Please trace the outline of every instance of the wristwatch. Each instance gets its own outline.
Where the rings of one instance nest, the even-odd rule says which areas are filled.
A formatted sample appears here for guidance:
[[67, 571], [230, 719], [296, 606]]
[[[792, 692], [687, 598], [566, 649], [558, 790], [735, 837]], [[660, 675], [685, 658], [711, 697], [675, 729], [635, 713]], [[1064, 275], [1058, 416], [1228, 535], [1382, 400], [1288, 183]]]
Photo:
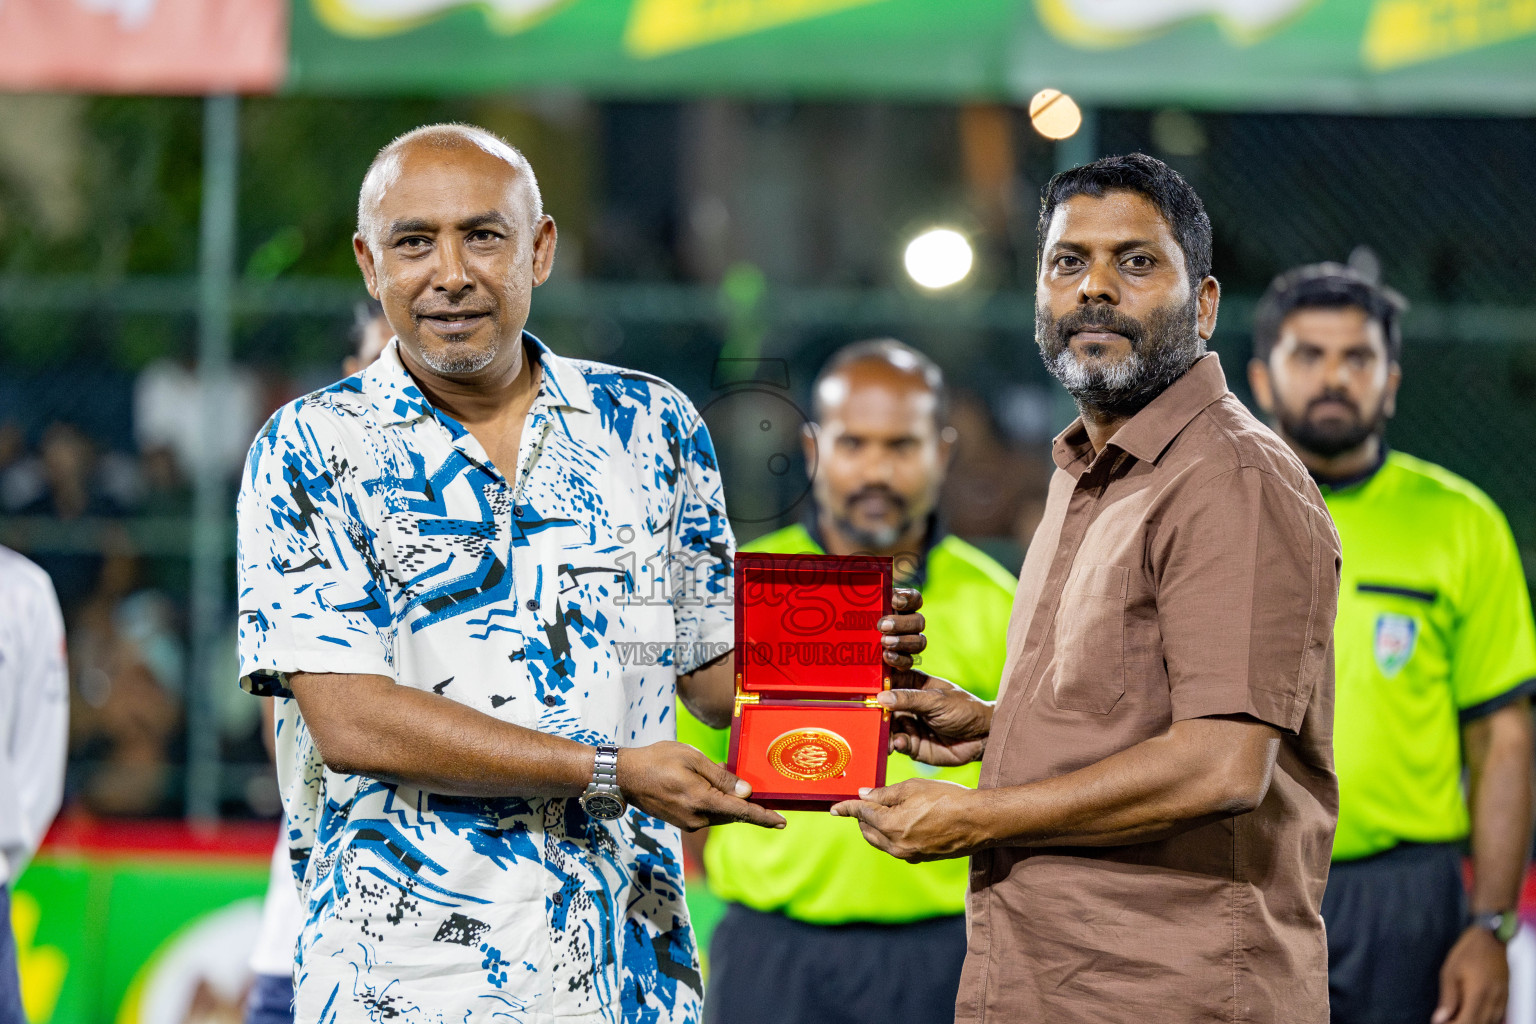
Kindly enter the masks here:
[[593, 818], [603, 820], [617, 819], [624, 814], [628, 806], [617, 783], [617, 768], [618, 746], [600, 743], [596, 748], [592, 781], [581, 796], [580, 801], [587, 814]]
[[1506, 944], [1514, 937], [1520, 926], [1518, 915], [1512, 910], [1480, 913], [1473, 916], [1472, 925], [1487, 929], [1502, 943]]

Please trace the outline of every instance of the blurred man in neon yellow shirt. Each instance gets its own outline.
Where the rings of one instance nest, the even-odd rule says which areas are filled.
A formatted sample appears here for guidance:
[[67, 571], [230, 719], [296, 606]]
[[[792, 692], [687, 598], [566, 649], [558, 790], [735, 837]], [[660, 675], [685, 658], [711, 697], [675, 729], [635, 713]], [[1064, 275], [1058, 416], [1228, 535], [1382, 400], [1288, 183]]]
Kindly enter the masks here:
[[[856, 822], [820, 813], [788, 812], [789, 827], [770, 837], [727, 826], [711, 829], [704, 857], [712, 890], [731, 905], [712, 938], [705, 1015], [707, 1024], [928, 1024], [950, 1023], [966, 945], [964, 914], [967, 862], [959, 859], [914, 865], [892, 859], [862, 841]], [[934, 512], [955, 434], [946, 424], [942, 372], [927, 357], [896, 341], [881, 340], [851, 344], [833, 356], [813, 386], [813, 426], [806, 431], [807, 465], [813, 466], [814, 515], [803, 525], [789, 526], [743, 546], [741, 550], [845, 555], [864, 552], [895, 556], [897, 584], [921, 589], [930, 645], [921, 666], [991, 700], [1001, 677], [1015, 579], [973, 546], [942, 532]], [[978, 765], [936, 771], [895, 753], [888, 767], [889, 784], [921, 774], [975, 786]], [[706, 729], [679, 707], [679, 738], [724, 761], [728, 733]]]
[[[1529, 696], [1536, 688], [1536, 628], [1518, 551], [1503, 514], [1479, 488], [1444, 469], [1387, 448], [1382, 434], [1400, 382], [1399, 298], [1348, 267], [1324, 264], [1294, 269], [1275, 280], [1256, 312], [1250, 380], [1255, 397], [1316, 479], [1341, 537], [1343, 564], [1336, 627], [1335, 757], [1341, 797], [1332, 864], [1322, 909], [1328, 936], [1333, 1024], [1496, 1024], [1504, 1018], [1508, 979], [1505, 945], [1512, 934], [1531, 838], [1533, 748]], [[1462, 844], [1470, 840], [1474, 879], [1469, 909], [1461, 878]]]

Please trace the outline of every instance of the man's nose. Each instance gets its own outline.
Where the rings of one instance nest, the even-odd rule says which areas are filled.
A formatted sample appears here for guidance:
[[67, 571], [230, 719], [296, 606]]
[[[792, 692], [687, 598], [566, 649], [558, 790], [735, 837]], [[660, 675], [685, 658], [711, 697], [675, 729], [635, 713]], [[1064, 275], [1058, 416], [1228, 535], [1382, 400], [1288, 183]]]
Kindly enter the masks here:
[[467, 263], [457, 243], [451, 241], [439, 247], [439, 257], [433, 284], [434, 288], [456, 294], [464, 291], [474, 283], [468, 271]]
[[1324, 378], [1324, 383], [1331, 391], [1344, 391], [1351, 382], [1352, 372], [1346, 360], [1341, 357], [1333, 357], [1325, 361]]
[[1117, 305], [1119, 296], [1118, 287], [1119, 281], [1113, 267], [1106, 261], [1097, 260], [1090, 262], [1080, 281], [1077, 298], [1079, 305], [1090, 305], [1096, 302]]
[[866, 485], [873, 484], [889, 484], [894, 475], [894, 458], [879, 445], [870, 445], [866, 457], [862, 460], [861, 471], [862, 482]]

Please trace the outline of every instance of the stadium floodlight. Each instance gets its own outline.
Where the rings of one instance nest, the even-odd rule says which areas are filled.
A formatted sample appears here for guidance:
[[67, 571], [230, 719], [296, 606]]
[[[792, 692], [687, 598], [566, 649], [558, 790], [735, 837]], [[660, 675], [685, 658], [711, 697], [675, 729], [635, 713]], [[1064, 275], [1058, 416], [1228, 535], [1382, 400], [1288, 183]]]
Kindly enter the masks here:
[[968, 237], [953, 228], [933, 227], [922, 232], [912, 239], [905, 248], [904, 263], [907, 273], [916, 284], [925, 289], [938, 290], [950, 287], [964, 280], [974, 265], [974, 252]]
[[1029, 114], [1032, 125], [1037, 132], [1046, 138], [1059, 141], [1070, 137], [1077, 132], [1082, 123], [1082, 112], [1074, 100], [1068, 95], [1056, 89], [1046, 88], [1036, 93], [1029, 103]]

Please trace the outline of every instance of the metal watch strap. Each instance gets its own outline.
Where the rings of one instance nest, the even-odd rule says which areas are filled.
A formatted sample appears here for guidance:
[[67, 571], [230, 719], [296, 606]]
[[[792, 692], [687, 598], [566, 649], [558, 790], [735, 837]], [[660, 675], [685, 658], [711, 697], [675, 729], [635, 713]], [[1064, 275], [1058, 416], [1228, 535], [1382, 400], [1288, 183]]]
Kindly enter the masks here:
[[595, 754], [592, 785], [596, 787], [612, 787], [617, 790], [617, 768], [618, 746], [610, 744], [597, 744], [595, 748]]
[[627, 805], [617, 781], [618, 746], [609, 744], [599, 744], [595, 748], [592, 780], [580, 798], [583, 809], [593, 818], [610, 822], [626, 813]]
[[1512, 910], [1499, 911], [1480, 913], [1473, 916], [1472, 924], [1490, 931], [1499, 942], [1507, 943], [1513, 938], [1519, 928], [1518, 914]]

